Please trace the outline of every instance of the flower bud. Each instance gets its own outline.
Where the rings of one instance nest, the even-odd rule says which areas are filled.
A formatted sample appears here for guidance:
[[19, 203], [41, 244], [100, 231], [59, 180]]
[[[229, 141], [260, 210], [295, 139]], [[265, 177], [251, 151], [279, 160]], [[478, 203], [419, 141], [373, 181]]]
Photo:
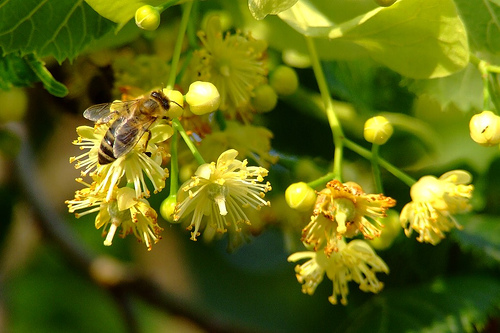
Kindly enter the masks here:
[[176, 195], [169, 195], [161, 204], [160, 209], [160, 213], [163, 218], [167, 221], [171, 223], [178, 223], [181, 221], [175, 221], [174, 218], [174, 214], [175, 208], [177, 204], [177, 200]]
[[135, 21], [137, 26], [142, 29], [147, 30], [156, 30], [160, 23], [160, 13], [157, 8], [150, 5], [145, 5], [136, 10], [135, 15]]
[[365, 140], [371, 143], [381, 145], [386, 143], [388, 139], [392, 136], [393, 132], [393, 128], [388, 119], [382, 116], [377, 116], [369, 119], [365, 122], [364, 129], [364, 136]]
[[285, 198], [287, 203], [290, 207], [299, 211], [307, 211], [311, 209], [314, 205], [316, 201], [316, 195], [315, 191], [304, 182], [299, 182], [290, 185], [285, 192]]
[[396, 2], [396, 0], [375, 0], [375, 1], [379, 6], [386, 7], [390, 6]]
[[257, 112], [262, 113], [268, 112], [272, 110], [276, 106], [278, 97], [276, 91], [269, 85], [265, 84], [258, 87], [254, 90], [254, 96], [252, 99], [252, 104]]
[[215, 111], [219, 108], [220, 102], [220, 95], [216, 87], [212, 83], [208, 82], [196, 81], [191, 84], [188, 92], [185, 96], [186, 100], [190, 107], [190, 110], [193, 114], [200, 115], [206, 114]]
[[14, 87], [7, 91], [0, 89], [0, 104], [3, 106], [0, 109], [0, 123], [11, 121], [21, 121], [26, 113], [28, 106], [28, 97], [25, 90], [21, 88], [16, 88]]
[[387, 216], [379, 220], [384, 226], [380, 237], [377, 237], [370, 241], [370, 245], [377, 250], [383, 250], [389, 248], [397, 237], [402, 229], [398, 213], [393, 210], [387, 210]]
[[500, 143], [500, 117], [496, 115], [490, 111], [483, 111], [482, 113], [474, 115], [471, 119], [469, 125], [470, 131], [470, 135], [473, 140], [481, 145], [486, 146], [491, 146], [496, 145]]
[[299, 83], [297, 74], [295, 70], [289, 66], [281, 65], [276, 68], [270, 75], [270, 83], [271, 87], [275, 90], [277, 94], [285, 96], [293, 94], [297, 90]]
[[171, 101], [170, 105], [170, 109], [168, 111], [168, 116], [170, 119], [174, 119], [179, 117], [182, 115], [184, 110], [182, 106], [183, 106], [184, 102], [184, 97], [181, 92], [180, 92], [176, 90], [171, 90], [163, 89], [163, 92], [167, 98]]

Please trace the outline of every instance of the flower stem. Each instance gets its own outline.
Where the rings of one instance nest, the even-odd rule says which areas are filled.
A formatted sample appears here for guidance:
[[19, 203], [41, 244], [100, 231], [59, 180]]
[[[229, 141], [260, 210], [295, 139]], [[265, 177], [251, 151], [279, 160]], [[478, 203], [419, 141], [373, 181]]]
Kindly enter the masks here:
[[371, 153], [372, 153], [371, 163], [372, 167], [372, 171], [374, 179], [375, 186], [377, 193], [383, 193], [383, 188], [381, 180], [381, 176], [379, 164], [379, 149], [380, 145], [376, 144], [373, 144]]
[[178, 153], [178, 131], [177, 131], [174, 126], [174, 134], [172, 135], [171, 142], [171, 149], [170, 153], [171, 157], [170, 162], [171, 173], [169, 179], [170, 177], [170, 195], [175, 194], [177, 193], [178, 189]]
[[[410, 187], [417, 181], [405, 173], [395, 166], [385, 160], [381, 158], [378, 158], [378, 164], [383, 167], [392, 174]], [[369, 151], [350, 140], [344, 137], [344, 143], [346, 147], [355, 152], [361, 156], [369, 160], [372, 160], [372, 153]]]
[[332, 180], [335, 179], [335, 175], [334, 172], [331, 172], [313, 181], [307, 183], [308, 186], [314, 189], [315, 188], [320, 185], [322, 185], [327, 182]]
[[306, 37], [306, 41], [314, 72], [320, 92], [324, 105], [326, 113], [330, 126], [332, 132], [335, 149], [334, 154], [334, 162], [333, 171], [334, 177], [340, 181], [342, 181], [342, 170], [343, 148], [343, 131], [334, 110], [333, 104], [329, 90], [315, 46], [312, 38]]
[[178, 119], [173, 119], [172, 122], [174, 129], [178, 131], [180, 133], [186, 144], [192, 153], [199, 165], [205, 164], [206, 163], [194, 144], [184, 129], [182, 125]]
[[189, 1], [184, 5], [183, 10], [181, 21], [179, 28], [178, 35], [174, 48], [171, 65], [169, 77], [166, 88], [169, 89], [173, 89], [176, 81], [177, 69], [178, 66], [185, 34], [194, 0], [193, 1]]

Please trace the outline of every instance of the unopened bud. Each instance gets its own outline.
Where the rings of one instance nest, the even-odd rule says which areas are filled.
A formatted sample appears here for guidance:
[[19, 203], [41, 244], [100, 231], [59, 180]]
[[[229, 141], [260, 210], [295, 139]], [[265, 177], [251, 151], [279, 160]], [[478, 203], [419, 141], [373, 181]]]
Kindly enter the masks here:
[[270, 75], [270, 84], [277, 94], [285, 96], [293, 94], [297, 89], [299, 85], [298, 77], [296, 71], [292, 68], [288, 66], [282, 65], [276, 68]]
[[490, 111], [483, 111], [482, 113], [474, 115], [471, 119], [469, 124], [470, 134], [471, 138], [476, 142], [481, 145], [486, 146], [491, 146], [496, 145], [500, 143], [500, 117], [496, 115]]
[[216, 111], [219, 107], [220, 103], [220, 95], [216, 87], [210, 82], [196, 81], [191, 84], [188, 92], [185, 96], [186, 100], [190, 107], [190, 111], [194, 114], [201, 115]]
[[174, 220], [174, 216], [175, 208], [177, 204], [177, 200], [176, 195], [170, 195], [164, 200], [160, 206], [160, 213], [163, 218], [167, 221], [171, 223], [177, 223], [179, 222]]
[[365, 140], [371, 143], [381, 145], [386, 143], [388, 139], [392, 136], [393, 132], [393, 128], [391, 124], [388, 119], [382, 116], [377, 116], [369, 119], [365, 122], [364, 129], [364, 136]]
[[156, 30], [160, 23], [160, 13], [157, 8], [150, 5], [145, 5], [136, 10], [135, 15], [135, 21], [137, 26], [142, 29], [147, 30]]
[[306, 211], [311, 210], [314, 205], [316, 201], [316, 195], [315, 191], [304, 182], [299, 182], [290, 185], [285, 192], [285, 198], [287, 203], [290, 207], [299, 211]]
[[258, 87], [254, 90], [254, 96], [252, 99], [252, 104], [257, 112], [263, 113], [271, 111], [276, 106], [278, 97], [276, 91], [269, 85], [265, 84]]

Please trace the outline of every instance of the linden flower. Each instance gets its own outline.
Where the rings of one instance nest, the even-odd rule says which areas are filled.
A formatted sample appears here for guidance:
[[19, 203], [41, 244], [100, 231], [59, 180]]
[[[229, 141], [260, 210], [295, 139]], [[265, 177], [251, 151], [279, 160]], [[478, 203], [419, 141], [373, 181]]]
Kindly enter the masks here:
[[196, 74], [195, 80], [212, 82], [217, 88], [220, 94], [220, 110], [227, 110], [233, 119], [237, 112], [241, 113], [249, 109], [249, 103], [255, 88], [266, 81], [267, 70], [264, 55], [267, 46], [264, 41], [255, 40], [250, 36], [245, 36], [239, 32], [233, 35], [228, 34], [223, 35], [219, 17], [213, 16], [207, 20], [206, 31], [197, 33], [204, 47], [204, 48], [196, 52], [193, 58], [194, 70]]
[[209, 216], [209, 224], [218, 232], [223, 233], [227, 231], [226, 227], [231, 225], [236, 232], [240, 230], [238, 223], [251, 223], [241, 207], [251, 207], [258, 210], [263, 206], [269, 206], [270, 202], [263, 199], [266, 192], [271, 190], [270, 183], [261, 184], [269, 172], [261, 167], [247, 166], [247, 160], [241, 161], [235, 159], [238, 154], [237, 150], [231, 149], [221, 154], [216, 163], [204, 164], [199, 166], [193, 177], [182, 185], [179, 191], [178, 196], [180, 202], [176, 208], [174, 215], [175, 222], [193, 212], [193, 217], [187, 230], [195, 229], [191, 234], [191, 239], [196, 241], [196, 237], [200, 235], [199, 231], [201, 226], [203, 216]]
[[365, 238], [370, 239], [380, 236], [381, 230], [381, 224], [379, 219], [386, 216], [386, 210], [396, 204], [395, 200], [380, 194], [365, 194], [362, 189], [358, 184], [351, 182], [343, 184], [339, 180], [334, 180], [327, 183], [326, 188], [320, 191], [317, 198], [311, 221], [303, 230], [302, 241], [308, 244], [314, 244], [315, 252], [326, 242], [325, 252], [328, 257], [333, 251], [337, 251], [337, 242], [342, 237], [354, 237], [359, 231], [363, 234]]
[[270, 155], [271, 146], [270, 141], [274, 134], [266, 128], [250, 125], [244, 125], [235, 121], [226, 121], [227, 128], [223, 131], [214, 132], [205, 137], [201, 143], [200, 150], [203, 156], [218, 156], [218, 152], [231, 148], [235, 149], [244, 157], [253, 159], [261, 166], [265, 168], [277, 162], [278, 157]]
[[77, 127], [78, 139], [73, 143], [83, 149], [89, 149], [79, 156], [69, 158], [71, 163], [76, 161], [75, 166], [76, 169], [82, 169], [81, 176], [90, 175], [96, 175], [97, 186], [96, 191], [108, 192], [105, 199], [107, 201], [111, 200], [112, 192], [115, 186], [120, 185], [120, 181], [124, 175], [128, 183], [134, 184], [136, 198], [144, 196], [148, 197], [150, 193], [146, 184], [144, 173], [154, 187], [154, 193], [161, 191], [165, 185], [165, 181], [168, 176], [168, 170], [161, 167], [162, 159], [165, 154], [165, 152], [155, 144], [164, 141], [170, 137], [173, 133], [173, 129], [169, 126], [156, 121], [147, 133], [146, 133], [130, 152], [125, 155], [120, 157], [111, 163], [103, 165], [98, 165], [98, 153], [101, 142], [106, 132], [109, 128], [107, 124], [97, 124], [94, 128], [86, 126]]
[[460, 229], [461, 227], [452, 215], [453, 214], [469, 212], [471, 208], [469, 201], [472, 196], [473, 185], [467, 185], [472, 179], [471, 175], [467, 172], [462, 170], [454, 170], [444, 174], [438, 179], [433, 176], [424, 176], [416, 183], [411, 188], [410, 194], [413, 201], [405, 205], [401, 212], [400, 219], [406, 235], [409, 237], [414, 229], [419, 234], [418, 241], [430, 243], [435, 245], [445, 238], [445, 233], [455, 227]]
[[77, 218], [94, 212], [98, 212], [95, 221], [96, 229], [103, 228], [103, 236], [105, 236], [104, 245], [110, 246], [117, 230], [121, 226], [121, 232], [120, 237], [123, 238], [129, 234], [134, 234], [139, 241], [144, 243], [150, 251], [152, 245], [161, 239], [160, 233], [163, 229], [157, 224], [157, 214], [155, 210], [151, 208], [147, 200], [143, 199], [136, 199], [134, 190], [128, 187], [112, 190], [113, 194], [111, 200], [106, 200], [103, 192], [95, 191], [95, 182], [93, 184], [75, 193], [75, 199], [66, 201], [70, 212], [88, 208], [84, 212], [74, 214]]
[[298, 282], [302, 284], [302, 292], [309, 295], [313, 294], [318, 285], [322, 282], [325, 272], [327, 276], [333, 283], [333, 293], [328, 299], [334, 305], [338, 303], [337, 298], [341, 297], [340, 301], [342, 305], [347, 305], [347, 296], [349, 292], [348, 282], [353, 281], [359, 284], [360, 291], [377, 293], [383, 289], [383, 283], [378, 280], [376, 276], [377, 272], [389, 273], [389, 269], [386, 264], [364, 240], [354, 240], [346, 244], [344, 240], [339, 240], [338, 245], [338, 251], [329, 256], [323, 251], [314, 252], [310, 251], [294, 253], [288, 257], [288, 262], [295, 262], [307, 258], [311, 259], [301, 265], [297, 265], [295, 268], [296, 275]]

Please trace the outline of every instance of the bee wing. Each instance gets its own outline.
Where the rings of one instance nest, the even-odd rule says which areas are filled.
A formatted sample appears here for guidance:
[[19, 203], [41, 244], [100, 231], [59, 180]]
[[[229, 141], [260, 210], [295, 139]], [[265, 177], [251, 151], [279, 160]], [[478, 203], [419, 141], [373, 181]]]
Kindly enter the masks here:
[[[115, 117], [120, 114], [126, 114], [135, 103], [137, 103], [137, 100], [132, 100], [130, 101], [125, 101], [109, 103], [104, 103], [91, 106], [84, 111], [83, 116], [87, 119], [99, 123], [107, 123], [111, 121]], [[113, 109], [111, 108], [113, 105]]]
[[155, 119], [153, 118], [145, 122], [138, 123], [138, 121], [130, 119], [124, 122], [118, 126], [115, 132], [115, 139], [113, 147], [113, 154], [116, 159], [126, 154], [131, 151]]

